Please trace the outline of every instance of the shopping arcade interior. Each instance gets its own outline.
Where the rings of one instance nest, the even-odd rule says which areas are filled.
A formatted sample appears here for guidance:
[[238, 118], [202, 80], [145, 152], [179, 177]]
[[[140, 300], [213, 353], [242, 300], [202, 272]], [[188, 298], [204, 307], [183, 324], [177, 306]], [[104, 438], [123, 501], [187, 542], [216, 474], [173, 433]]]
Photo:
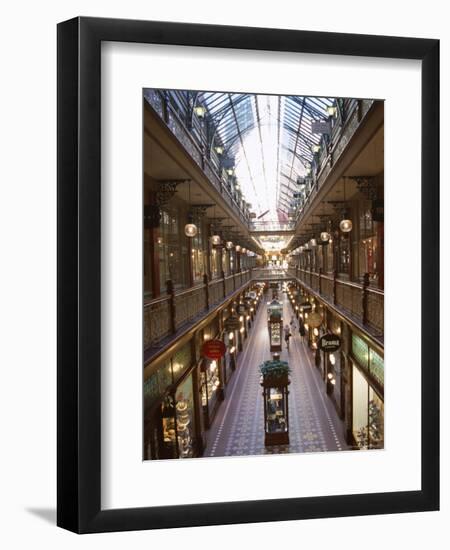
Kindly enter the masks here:
[[[243, 351], [236, 346], [234, 359], [227, 357], [218, 362], [214, 394], [209, 397], [201, 342], [220, 337], [230, 350], [225, 328], [226, 320], [258, 283], [265, 283], [268, 296], [271, 276], [285, 278], [325, 312], [319, 335], [334, 327], [346, 334], [339, 390], [327, 383], [328, 372], [324, 369], [322, 383], [343, 427], [347, 448], [366, 448], [372, 415], [382, 424], [384, 375], [383, 350], [384, 252], [382, 211], [383, 199], [383, 103], [370, 100], [301, 98], [145, 90], [144, 95], [144, 344], [144, 395], [145, 399], [144, 458], [163, 458], [149, 448], [164, 445], [163, 419], [171, 414], [177, 456], [208, 456], [216, 415], [229, 394], [235, 370], [238, 375]], [[188, 437], [192, 445], [187, 455], [179, 451], [183, 436], [177, 435], [177, 423], [183, 426], [187, 418], [176, 420], [177, 393], [189, 404], [193, 414], [187, 419], [195, 427]], [[311, 122], [327, 123], [327, 133], [312, 133]], [[196, 227], [195, 236], [184, 235], [188, 223]], [[340, 230], [342, 220], [351, 220], [351, 231]], [[277, 178], [271, 190], [265, 182], [270, 173]], [[251, 334], [250, 327], [245, 328], [244, 349]], [[353, 389], [363, 396], [357, 403]], [[215, 236], [222, 244], [213, 245]]]

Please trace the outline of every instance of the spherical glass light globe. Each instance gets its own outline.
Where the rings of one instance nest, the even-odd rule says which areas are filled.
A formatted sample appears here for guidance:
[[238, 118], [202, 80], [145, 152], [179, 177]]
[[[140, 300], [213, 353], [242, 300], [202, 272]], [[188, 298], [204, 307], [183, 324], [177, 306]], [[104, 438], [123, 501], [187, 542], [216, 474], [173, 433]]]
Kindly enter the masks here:
[[214, 245], [220, 245], [221, 243], [221, 237], [218, 235], [213, 235], [211, 238], [211, 243]]
[[244, 246], [241, 251], [242, 251], [242, 254], [246, 254], [247, 250]]
[[317, 240], [315, 238], [311, 238], [313, 239], [310, 239], [310, 243], [311, 247], [316, 247], [317, 245]]
[[241, 247], [240, 245], [236, 245], [235, 250], [236, 248], [236, 252], [240, 252], [241, 251]]
[[352, 221], [349, 219], [344, 219], [340, 222], [339, 226], [341, 231], [345, 233], [347, 233], [351, 231], [352, 229]]
[[232, 241], [227, 241], [226, 244], [226, 248], [230, 250], [230, 249], [234, 248], [232, 247], [234, 246]]
[[320, 237], [322, 242], [328, 242], [330, 239], [330, 235], [329, 233], [325, 231], [326, 232], [321, 232]]
[[192, 223], [189, 223], [185, 225], [185, 229], [184, 230], [187, 237], [191, 238], [196, 236], [198, 232], [197, 226], [196, 225]]

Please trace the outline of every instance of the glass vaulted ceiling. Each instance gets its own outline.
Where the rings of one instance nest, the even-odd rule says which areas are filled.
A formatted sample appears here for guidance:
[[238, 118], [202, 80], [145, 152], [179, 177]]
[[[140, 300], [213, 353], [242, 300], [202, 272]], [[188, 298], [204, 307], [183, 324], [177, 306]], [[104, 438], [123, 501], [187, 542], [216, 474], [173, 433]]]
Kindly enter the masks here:
[[328, 119], [327, 107], [335, 104], [335, 99], [314, 97], [258, 95], [231, 93], [200, 93], [197, 98], [197, 104], [203, 104], [207, 109], [217, 129], [218, 136], [224, 149], [224, 156], [235, 158], [235, 172], [245, 197], [252, 205], [253, 211], [264, 220], [282, 220], [286, 218], [293, 199], [293, 193], [298, 191], [297, 178], [305, 176], [306, 171], [313, 159], [312, 146], [319, 144], [321, 138], [320, 134], [313, 134], [311, 130], [312, 121]]

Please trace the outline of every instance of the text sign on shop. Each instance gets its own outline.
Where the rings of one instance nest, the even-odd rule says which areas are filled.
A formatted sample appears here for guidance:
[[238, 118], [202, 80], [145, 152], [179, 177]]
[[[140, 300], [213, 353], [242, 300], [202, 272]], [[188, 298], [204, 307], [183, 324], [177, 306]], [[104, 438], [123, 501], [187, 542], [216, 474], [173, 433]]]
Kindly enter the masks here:
[[339, 336], [334, 334], [329, 333], [322, 335], [318, 342], [318, 349], [319, 349], [325, 352], [334, 352], [339, 349], [341, 345], [341, 341]]
[[300, 309], [304, 311], [310, 311], [312, 309], [312, 305], [308, 302], [304, 302], [299, 305]]
[[247, 309], [245, 305], [244, 304], [240, 304], [237, 308], [237, 313], [240, 315], [242, 315], [246, 313], [246, 309]]
[[204, 357], [215, 360], [220, 359], [225, 354], [226, 348], [224, 343], [220, 340], [215, 339], [207, 341], [203, 345], [202, 352]]
[[240, 323], [239, 318], [235, 315], [234, 315], [230, 317], [225, 321], [225, 328], [230, 331], [237, 330], [240, 328]]

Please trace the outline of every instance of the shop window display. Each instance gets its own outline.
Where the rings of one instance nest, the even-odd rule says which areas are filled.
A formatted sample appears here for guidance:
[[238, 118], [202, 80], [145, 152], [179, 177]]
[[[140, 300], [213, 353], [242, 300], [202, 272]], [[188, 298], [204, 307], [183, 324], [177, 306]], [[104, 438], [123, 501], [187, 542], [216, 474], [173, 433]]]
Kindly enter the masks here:
[[378, 284], [379, 278], [379, 267], [377, 263], [378, 249], [377, 227], [381, 222], [374, 222], [372, 212], [372, 201], [361, 201], [359, 205], [360, 214], [359, 219], [359, 235], [360, 237], [358, 249], [358, 275], [361, 280], [365, 273], [369, 273], [369, 281], [373, 284]]
[[161, 414], [162, 418], [162, 438], [163, 442], [161, 451], [160, 458], [177, 458], [177, 446], [176, 423], [176, 417], [175, 408], [172, 397], [168, 396], [165, 400], [162, 406], [162, 410]]
[[189, 376], [178, 388], [176, 392], [176, 421], [178, 444], [179, 458], [192, 458], [194, 454], [194, 406], [193, 397], [192, 376]]
[[218, 362], [215, 360], [205, 360], [204, 366], [204, 370], [202, 373], [202, 405], [204, 408], [211, 409], [216, 400], [217, 395], [217, 391], [220, 385], [219, 368]]
[[181, 234], [181, 227], [178, 221], [179, 214], [177, 209], [174, 207], [162, 211], [158, 234], [156, 241], [158, 251], [159, 261], [160, 289], [161, 293], [166, 292], [166, 283], [168, 279], [172, 280], [175, 288], [187, 288], [189, 281], [187, 270], [188, 262], [188, 249], [185, 236]]
[[368, 385], [366, 380], [357, 367], [353, 366], [353, 435], [358, 447], [365, 448], [366, 440], [366, 434], [368, 422]]
[[347, 235], [341, 235], [339, 243], [339, 252], [338, 257], [339, 263], [338, 270], [340, 273], [349, 274], [350, 262], [350, 238], [347, 233]]
[[384, 385], [384, 359], [365, 343], [361, 338], [354, 334], [352, 336], [352, 352], [359, 365], [365, 368], [376, 381], [382, 386]]
[[192, 261], [193, 279], [195, 282], [199, 282], [203, 280], [203, 276], [206, 271], [206, 267], [205, 263], [206, 255], [204, 249], [204, 233], [201, 220], [198, 216], [193, 220], [197, 227], [197, 235], [191, 239], [191, 253]]
[[353, 433], [357, 446], [361, 449], [380, 449], [384, 448], [384, 405], [383, 401], [368, 383], [357, 367], [353, 366]]

